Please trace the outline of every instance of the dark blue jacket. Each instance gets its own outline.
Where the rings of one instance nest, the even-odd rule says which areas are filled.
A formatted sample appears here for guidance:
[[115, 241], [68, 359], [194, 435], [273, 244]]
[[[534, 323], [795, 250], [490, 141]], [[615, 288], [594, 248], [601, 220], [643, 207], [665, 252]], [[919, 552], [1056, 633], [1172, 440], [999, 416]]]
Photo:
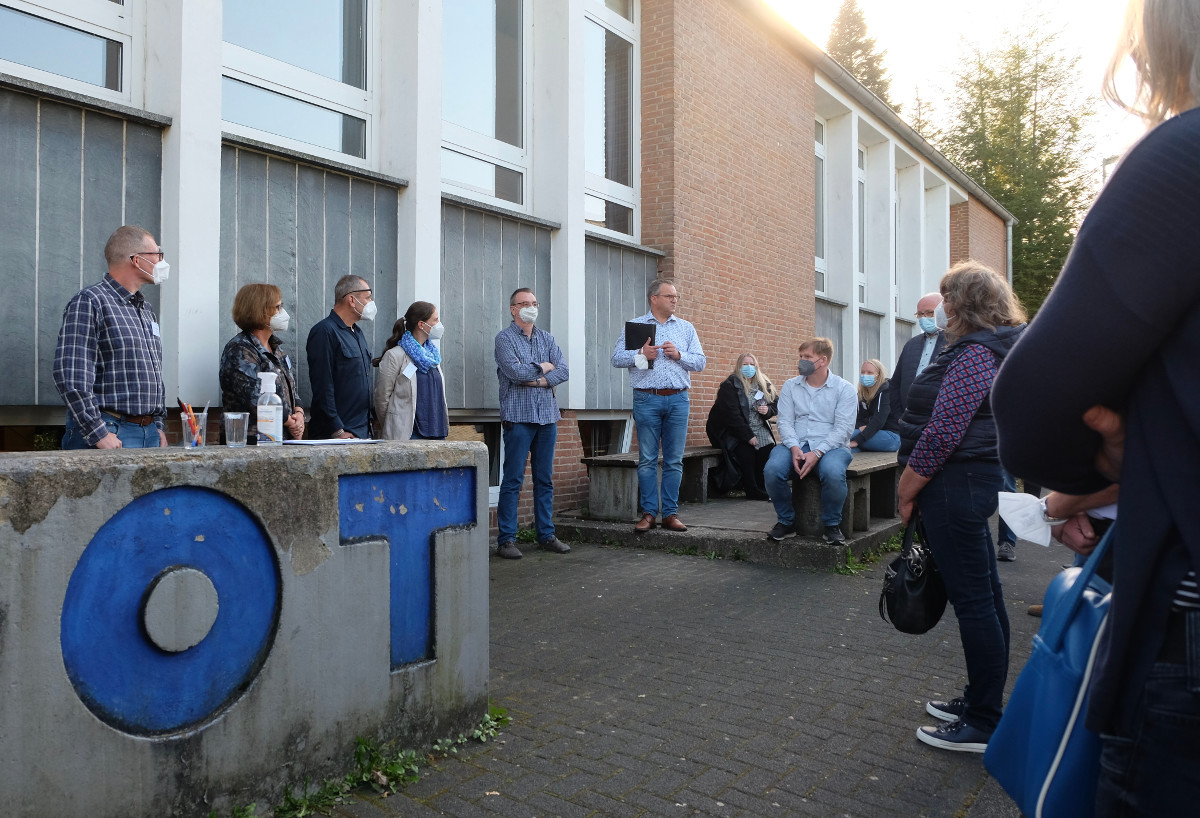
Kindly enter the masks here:
[[370, 437], [370, 415], [372, 398], [371, 369], [372, 358], [363, 332], [355, 326], [347, 326], [332, 309], [330, 314], [311, 328], [306, 347], [312, 396], [310, 434], [315, 439], [328, 438], [342, 429], [362, 438]]
[[1157, 126], [1126, 154], [1083, 222], [1059, 280], [997, 377], [993, 398], [1004, 466], [1011, 473], [1068, 494], [1090, 494], [1111, 484], [1094, 467], [1100, 439], [1080, 419], [1090, 406], [1101, 404], [1123, 412], [1126, 432], [1113, 558], [1113, 595], [1104, 642], [1097, 658], [1098, 674], [1092, 686], [1088, 726], [1099, 732], [1129, 734], [1117, 715], [1134, 709], [1163, 640], [1173, 595], [1189, 568], [1200, 571], [1200, 525], [1196, 524], [1200, 489], [1200, 325], [1200, 110], [1192, 109]]
[[[926, 334], [920, 333], [906, 342], [898, 358], [896, 369], [888, 383], [889, 389], [890, 416], [883, 428], [892, 431], [899, 431], [899, 421], [906, 407], [910, 388], [917, 375], [917, 367], [920, 361], [926, 338]], [[931, 363], [945, 347], [945, 333], [938, 332]]]
[[[1026, 326], [1023, 324], [1017, 327], [999, 327], [968, 334], [942, 350], [914, 381], [908, 395], [908, 405], [900, 421], [901, 446], [897, 457], [905, 464], [931, 417], [948, 366], [970, 345], [979, 345], [991, 350], [1001, 364]], [[989, 394], [974, 414], [961, 441], [949, 458], [950, 462], [973, 461], [999, 461], [997, 435]]]

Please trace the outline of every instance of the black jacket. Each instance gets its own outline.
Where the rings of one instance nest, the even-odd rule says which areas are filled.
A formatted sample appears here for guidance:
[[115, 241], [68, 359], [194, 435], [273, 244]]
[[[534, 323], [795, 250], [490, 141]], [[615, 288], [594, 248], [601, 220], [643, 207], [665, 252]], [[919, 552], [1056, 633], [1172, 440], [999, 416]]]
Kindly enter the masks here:
[[[905, 464], [930, 419], [948, 366], [970, 345], [984, 346], [996, 356], [998, 365], [1002, 363], [1025, 327], [1024, 323], [1017, 327], [998, 327], [994, 330], [984, 330], [963, 336], [947, 347], [917, 376], [908, 395], [908, 405], [900, 421], [901, 443], [898, 458]], [[963, 437], [949, 459], [953, 462], [970, 461], [986, 461], [999, 462], [997, 435], [989, 393], [976, 411]]]
[[[916, 377], [926, 337], [922, 332], [906, 342], [898, 358], [895, 371], [889, 382], [890, 417], [883, 428], [892, 431], [899, 431], [899, 421], [907, 405], [909, 391]], [[945, 347], [945, 334], [938, 332], [931, 363]]]
[[[746, 403], [745, 393], [740, 379], [735, 373], [721, 383], [715, 402], [710, 410], [706, 424], [706, 432], [712, 445], [721, 448], [724, 435], [730, 435], [740, 442], [749, 443], [750, 439], [755, 436], [749, 424], [749, 410]], [[776, 414], [776, 403], [768, 403], [768, 413], [761, 418], [765, 421]]]
[[[880, 387], [874, 398], [870, 402], [865, 402], [860, 399], [854, 434], [850, 439], [860, 445], [882, 429], [895, 430], [888, 428], [887, 424], [891, 421], [890, 402], [890, 380]], [[859, 432], [859, 427], [867, 427]]]
[[327, 317], [313, 325], [309, 333], [306, 348], [312, 396], [311, 436], [315, 439], [327, 438], [339, 430], [349, 431], [359, 438], [369, 437], [372, 399], [372, 357], [363, 332], [356, 326], [347, 326], [332, 309]]

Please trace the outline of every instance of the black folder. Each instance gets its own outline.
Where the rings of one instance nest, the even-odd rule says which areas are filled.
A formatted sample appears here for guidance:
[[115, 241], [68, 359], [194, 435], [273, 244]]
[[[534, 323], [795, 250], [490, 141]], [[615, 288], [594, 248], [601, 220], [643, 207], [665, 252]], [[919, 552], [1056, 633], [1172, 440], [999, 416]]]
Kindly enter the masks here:
[[[652, 346], [655, 344], [656, 324], [633, 322], [625, 322], [625, 349], [630, 350], [640, 350], [648, 339]], [[654, 360], [650, 359], [648, 363], [649, 368], [653, 368]]]

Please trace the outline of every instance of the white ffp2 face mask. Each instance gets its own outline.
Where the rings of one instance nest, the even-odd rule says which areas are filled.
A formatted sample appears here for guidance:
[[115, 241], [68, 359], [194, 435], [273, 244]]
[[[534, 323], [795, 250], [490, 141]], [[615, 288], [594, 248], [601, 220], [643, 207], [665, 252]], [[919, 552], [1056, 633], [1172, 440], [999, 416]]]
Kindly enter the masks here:
[[[377, 313], [377, 307], [374, 301], [372, 300], [365, 303], [362, 307], [359, 313], [361, 318], [368, 321], [373, 320]], [[359, 304], [358, 299], [354, 298], [355, 302]]]
[[937, 328], [944, 330], [947, 328], [948, 322], [948, 318], [943, 305], [939, 303], [935, 309], [934, 321]]
[[270, 324], [270, 329], [275, 332], [286, 332], [289, 326], [290, 316], [282, 307], [271, 317]]
[[524, 307], [519, 310], [519, 316], [524, 323], [532, 324], [536, 322], [539, 313], [537, 307]]
[[430, 327], [428, 337], [433, 340], [437, 340], [441, 339], [444, 333], [445, 329], [443, 324], [440, 321], [439, 323]]
[[138, 267], [139, 272], [148, 277], [154, 285], [158, 285], [168, 280], [170, 271], [170, 264], [164, 261], [160, 261], [154, 264], [150, 272], [147, 272]]

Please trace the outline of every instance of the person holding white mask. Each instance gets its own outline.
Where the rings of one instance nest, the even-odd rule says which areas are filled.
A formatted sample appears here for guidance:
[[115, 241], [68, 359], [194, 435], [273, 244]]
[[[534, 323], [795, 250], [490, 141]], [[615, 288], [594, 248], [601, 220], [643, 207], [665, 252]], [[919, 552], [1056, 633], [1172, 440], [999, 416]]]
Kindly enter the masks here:
[[371, 382], [372, 358], [365, 335], [356, 324], [361, 320], [373, 320], [377, 310], [370, 285], [361, 277], [349, 274], [340, 278], [336, 284], [334, 305], [328, 316], [315, 324], [309, 332], [306, 348], [312, 396], [311, 434], [315, 439], [349, 438], [371, 438], [371, 417], [372, 391]]
[[284, 308], [280, 289], [273, 284], [251, 283], [240, 288], [234, 299], [232, 313], [235, 324], [242, 330], [225, 345], [220, 359], [219, 374], [221, 389], [221, 406], [224, 412], [248, 412], [247, 443], [257, 445], [256, 409], [260, 390], [259, 372], [272, 372], [276, 374], [276, 391], [283, 403], [284, 429], [289, 439], [303, 438], [305, 424], [304, 411], [298, 404], [294, 369], [290, 356], [283, 352], [281, 339], [276, 335], [287, 332], [291, 319]]
[[436, 306], [429, 302], [417, 301], [412, 303], [404, 315], [396, 321], [383, 353], [372, 364], [379, 369], [374, 392], [375, 417], [382, 438], [392, 440], [444, 440], [448, 433], [448, 414], [441, 363], [441, 350], [432, 342], [441, 339], [444, 331]]

